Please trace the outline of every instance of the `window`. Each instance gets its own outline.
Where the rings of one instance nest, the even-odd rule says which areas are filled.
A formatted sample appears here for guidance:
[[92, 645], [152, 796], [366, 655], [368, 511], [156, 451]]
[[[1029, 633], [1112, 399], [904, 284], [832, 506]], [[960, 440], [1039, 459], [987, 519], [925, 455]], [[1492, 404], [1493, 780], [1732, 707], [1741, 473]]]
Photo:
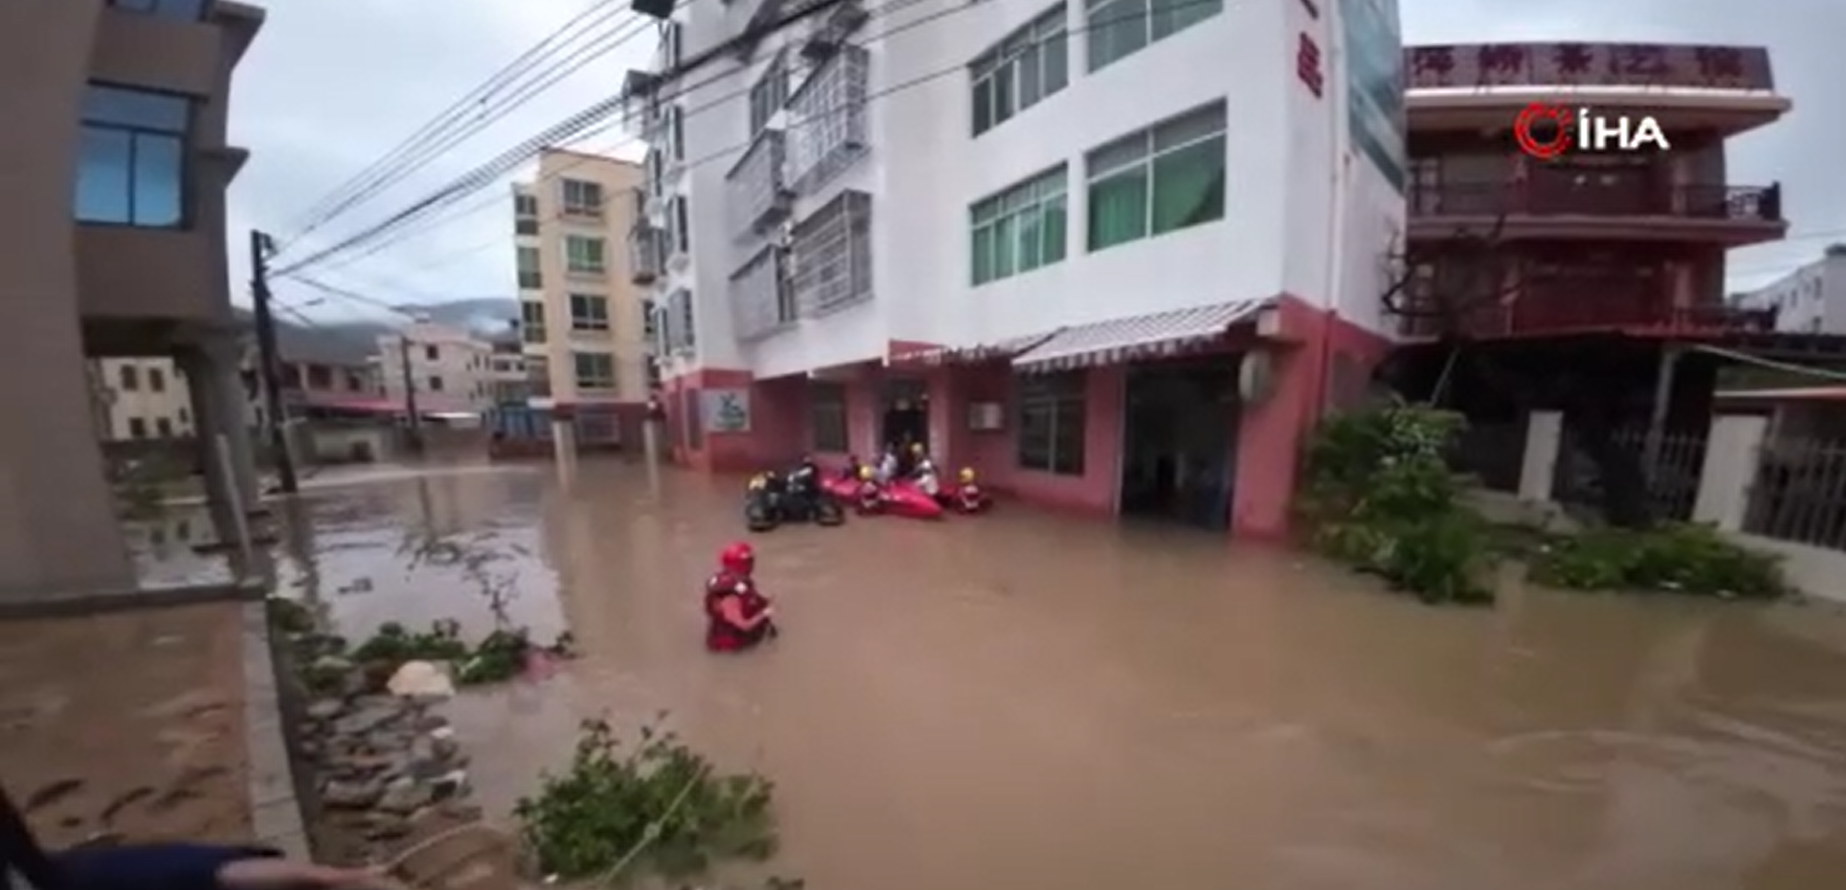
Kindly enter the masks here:
[[426, 360], [433, 362], [439, 361], [440, 355], [439, 347], [435, 345], [426, 345], [424, 351]]
[[1067, 234], [1067, 167], [1061, 164], [1058, 168], [973, 205], [971, 209], [971, 234], [972, 283], [978, 285], [1026, 272], [1063, 260], [1066, 256]]
[[109, 0], [109, 5], [126, 11], [149, 14], [160, 18], [189, 21], [198, 21], [202, 19], [208, 0]]
[[758, 81], [751, 88], [749, 98], [749, 132], [753, 136], [766, 127], [773, 116], [782, 109], [788, 99], [788, 74], [785, 55], [778, 54]]
[[80, 222], [172, 228], [181, 227], [185, 218], [186, 140], [192, 109], [188, 99], [171, 95], [90, 84], [84, 96], [76, 182], [75, 213]]
[[847, 390], [844, 384], [836, 383], [810, 382], [809, 396], [812, 449], [818, 452], [842, 453], [850, 450], [847, 417]]
[[575, 380], [577, 388], [587, 390], [609, 390], [615, 388], [615, 377], [613, 356], [607, 353], [576, 352], [572, 354]]
[[608, 300], [606, 296], [587, 294], [569, 294], [572, 329], [580, 331], [610, 331], [610, 322], [608, 312]]
[[427, 381], [427, 389], [431, 392], [441, 392], [445, 389], [442, 376], [431, 375]]
[[517, 218], [515, 222], [515, 229], [516, 235], [537, 235], [539, 232], [539, 224], [536, 219], [528, 218]]
[[178, 421], [183, 424], [190, 422], [190, 417], [188, 409], [185, 407], [179, 407], [176, 412]]
[[667, 113], [670, 136], [670, 148], [672, 159], [676, 161], [684, 161], [686, 158], [684, 132], [684, 117], [682, 109], [675, 104], [667, 109]]
[[662, 30], [661, 50], [663, 57], [663, 70], [671, 70], [679, 67], [683, 59], [683, 28], [680, 23], [669, 20], [664, 23]]
[[541, 262], [539, 248], [521, 246], [516, 249], [516, 264], [518, 275], [518, 286], [522, 289], [538, 289], [542, 287]]
[[588, 275], [600, 275], [605, 272], [606, 254], [606, 244], [603, 238], [570, 235], [565, 238], [564, 246], [566, 271], [571, 274]]
[[790, 255], [792, 266], [790, 281], [797, 314], [805, 318], [817, 318], [873, 298], [871, 196], [864, 192], [844, 191], [797, 223], [792, 232]]
[[514, 198], [516, 218], [525, 219], [535, 219], [539, 214], [537, 197], [531, 194], [523, 193], [515, 193]]
[[124, 364], [119, 367], [119, 388], [124, 391], [137, 391], [139, 387], [139, 369], [131, 364]]
[[140, 417], [131, 417], [127, 420], [130, 437], [134, 439], [146, 439], [149, 431], [145, 420]]
[[642, 318], [643, 340], [651, 344], [658, 335], [658, 326], [656, 320], [656, 306], [654, 300], [645, 298], [640, 301], [640, 310]]
[[1222, 0], [1087, 0], [1087, 47], [1088, 69], [1093, 72], [1133, 54], [1152, 43], [1219, 14], [1223, 7]]
[[972, 93], [973, 133], [977, 136], [1014, 116], [1021, 111], [1062, 90], [1068, 83], [1068, 38], [1065, 7], [1061, 4], [1019, 29], [974, 61], [970, 67]]
[[521, 325], [523, 343], [544, 343], [547, 337], [544, 305], [541, 301], [521, 301]]
[[669, 204], [669, 221], [671, 240], [669, 255], [683, 254], [690, 251], [689, 212], [687, 198], [683, 195], [673, 197]]
[[1088, 154], [1088, 247], [1093, 251], [1221, 219], [1225, 213], [1225, 105], [1220, 101], [1101, 147]]
[[594, 217], [601, 217], [603, 212], [604, 198], [601, 183], [571, 179], [562, 179], [561, 184], [561, 200], [564, 213], [569, 214]]
[[169, 418], [161, 417], [156, 419], [155, 423], [156, 433], [157, 437], [164, 439], [173, 438], [173, 427], [172, 422]]
[[148, 387], [151, 392], [158, 393], [165, 392], [165, 376], [162, 370], [158, 368], [150, 368], [148, 371]]
[[1017, 463], [1020, 468], [1064, 475], [1082, 475], [1084, 471], [1085, 375], [1080, 371], [1040, 376], [1017, 377], [1019, 414], [1017, 445]]

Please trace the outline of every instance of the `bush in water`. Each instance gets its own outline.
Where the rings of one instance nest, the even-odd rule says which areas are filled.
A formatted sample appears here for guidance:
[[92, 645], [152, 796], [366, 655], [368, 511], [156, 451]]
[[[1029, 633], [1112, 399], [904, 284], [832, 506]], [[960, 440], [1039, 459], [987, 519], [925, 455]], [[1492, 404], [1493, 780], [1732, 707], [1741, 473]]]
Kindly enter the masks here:
[[1532, 579], [1549, 586], [1577, 590], [1669, 591], [1726, 597], [1773, 600], [1791, 592], [1777, 557], [1732, 544], [1709, 526], [1694, 524], [1667, 524], [1643, 531], [1597, 529], [1558, 539], [1531, 558]]
[[1490, 603], [1495, 597], [1483, 580], [1489, 565], [1485, 525], [1460, 503], [1460, 487], [1446, 462], [1446, 452], [1465, 424], [1459, 414], [1403, 404], [1336, 415], [1323, 422], [1308, 445], [1305, 482], [1297, 509], [1312, 530], [1312, 543], [1328, 555], [1386, 579], [1392, 586], [1431, 603]]

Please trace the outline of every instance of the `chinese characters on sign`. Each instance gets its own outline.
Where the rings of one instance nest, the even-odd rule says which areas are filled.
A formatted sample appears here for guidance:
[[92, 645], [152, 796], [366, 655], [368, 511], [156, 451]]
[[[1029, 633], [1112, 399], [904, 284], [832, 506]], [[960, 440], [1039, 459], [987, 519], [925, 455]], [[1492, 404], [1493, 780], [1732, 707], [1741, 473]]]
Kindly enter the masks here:
[[1299, 35], [1296, 63], [1297, 76], [1316, 98], [1323, 97], [1325, 84], [1320, 49], [1311, 36], [1304, 32]]
[[1412, 46], [1405, 51], [1410, 88], [1455, 88], [1489, 86], [1602, 85], [1611, 86], [1650, 86], [1773, 91], [1774, 85], [1767, 49], [1757, 47], [1576, 43]]

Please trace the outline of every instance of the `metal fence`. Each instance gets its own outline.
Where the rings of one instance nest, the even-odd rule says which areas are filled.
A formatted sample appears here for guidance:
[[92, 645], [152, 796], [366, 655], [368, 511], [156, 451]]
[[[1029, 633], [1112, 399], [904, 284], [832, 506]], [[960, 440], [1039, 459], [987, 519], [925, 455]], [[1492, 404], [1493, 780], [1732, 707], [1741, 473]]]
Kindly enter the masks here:
[[1846, 550], [1846, 441], [1796, 439], [1765, 442], [1753, 485], [1749, 488], [1744, 531], [1786, 541]]
[[1471, 424], [1456, 441], [1448, 456], [1450, 468], [1457, 472], [1471, 474], [1478, 478], [1482, 486], [1490, 490], [1516, 494], [1519, 487], [1527, 435], [1528, 418], [1522, 417], [1517, 421], [1485, 424]]
[[[1623, 428], [1615, 431], [1612, 436], [1616, 447], [1629, 453], [1640, 466], [1648, 483], [1647, 497], [1649, 512], [1657, 519], [1684, 521], [1691, 518], [1700, 483], [1706, 444], [1704, 434], [1670, 432], [1663, 436], [1656, 466], [1647, 467], [1645, 428]], [[1552, 494], [1554, 500], [1567, 505], [1595, 509], [1602, 504], [1602, 481], [1595, 462], [1580, 448], [1567, 423], [1560, 444]]]

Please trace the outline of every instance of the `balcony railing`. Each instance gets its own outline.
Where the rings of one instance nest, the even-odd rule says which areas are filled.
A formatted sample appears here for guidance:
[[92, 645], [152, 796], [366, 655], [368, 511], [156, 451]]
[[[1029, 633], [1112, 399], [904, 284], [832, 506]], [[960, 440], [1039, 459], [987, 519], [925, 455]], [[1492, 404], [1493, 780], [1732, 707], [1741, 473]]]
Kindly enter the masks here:
[[631, 228], [628, 237], [629, 263], [631, 272], [631, 282], [638, 285], [652, 284], [664, 273], [667, 255], [667, 234], [659, 228], [642, 222]]
[[1447, 182], [1436, 184], [1412, 184], [1409, 209], [1412, 217], [1528, 216], [1662, 217], [1696, 220], [1724, 220], [1742, 223], [1778, 223], [1782, 221], [1780, 185], [1744, 186], [1688, 184], [1661, 188], [1625, 181], [1576, 183], [1539, 180], [1522, 183], [1485, 183]]
[[1476, 337], [1510, 337], [1620, 331], [1633, 334], [1680, 335], [1726, 333], [1763, 333], [1775, 330], [1775, 310], [1745, 309], [1719, 304], [1689, 307], [1677, 306], [1666, 286], [1586, 284], [1582, 286], [1546, 286], [1524, 289], [1497, 303], [1470, 308], [1458, 318], [1429, 317], [1415, 311], [1403, 318], [1402, 333], [1412, 337], [1460, 334]]
[[743, 156], [726, 176], [727, 206], [731, 231], [735, 236], [759, 233], [787, 217], [793, 197], [786, 180], [786, 136], [781, 130], [765, 129], [759, 133]]
[[737, 338], [747, 341], [762, 338], [796, 321], [797, 315], [792, 289], [784, 274], [785, 258], [782, 250], [774, 245], [763, 248], [732, 275], [729, 284], [729, 296]]
[[866, 108], [868, 97], [869, 51], [857, 46], [843, 46], [839, 52], [816, 70], [790, 98], [790, 135], [788, 141], [788, 176], [792, 188], [809, 194], [844, 171], [865, 152], [868, 146]]
[[792, 284], [800, 317], [817, 318], [872, 299], [871, 197], [864, 192], [845, 191], [795, 226], [791, 243]]

